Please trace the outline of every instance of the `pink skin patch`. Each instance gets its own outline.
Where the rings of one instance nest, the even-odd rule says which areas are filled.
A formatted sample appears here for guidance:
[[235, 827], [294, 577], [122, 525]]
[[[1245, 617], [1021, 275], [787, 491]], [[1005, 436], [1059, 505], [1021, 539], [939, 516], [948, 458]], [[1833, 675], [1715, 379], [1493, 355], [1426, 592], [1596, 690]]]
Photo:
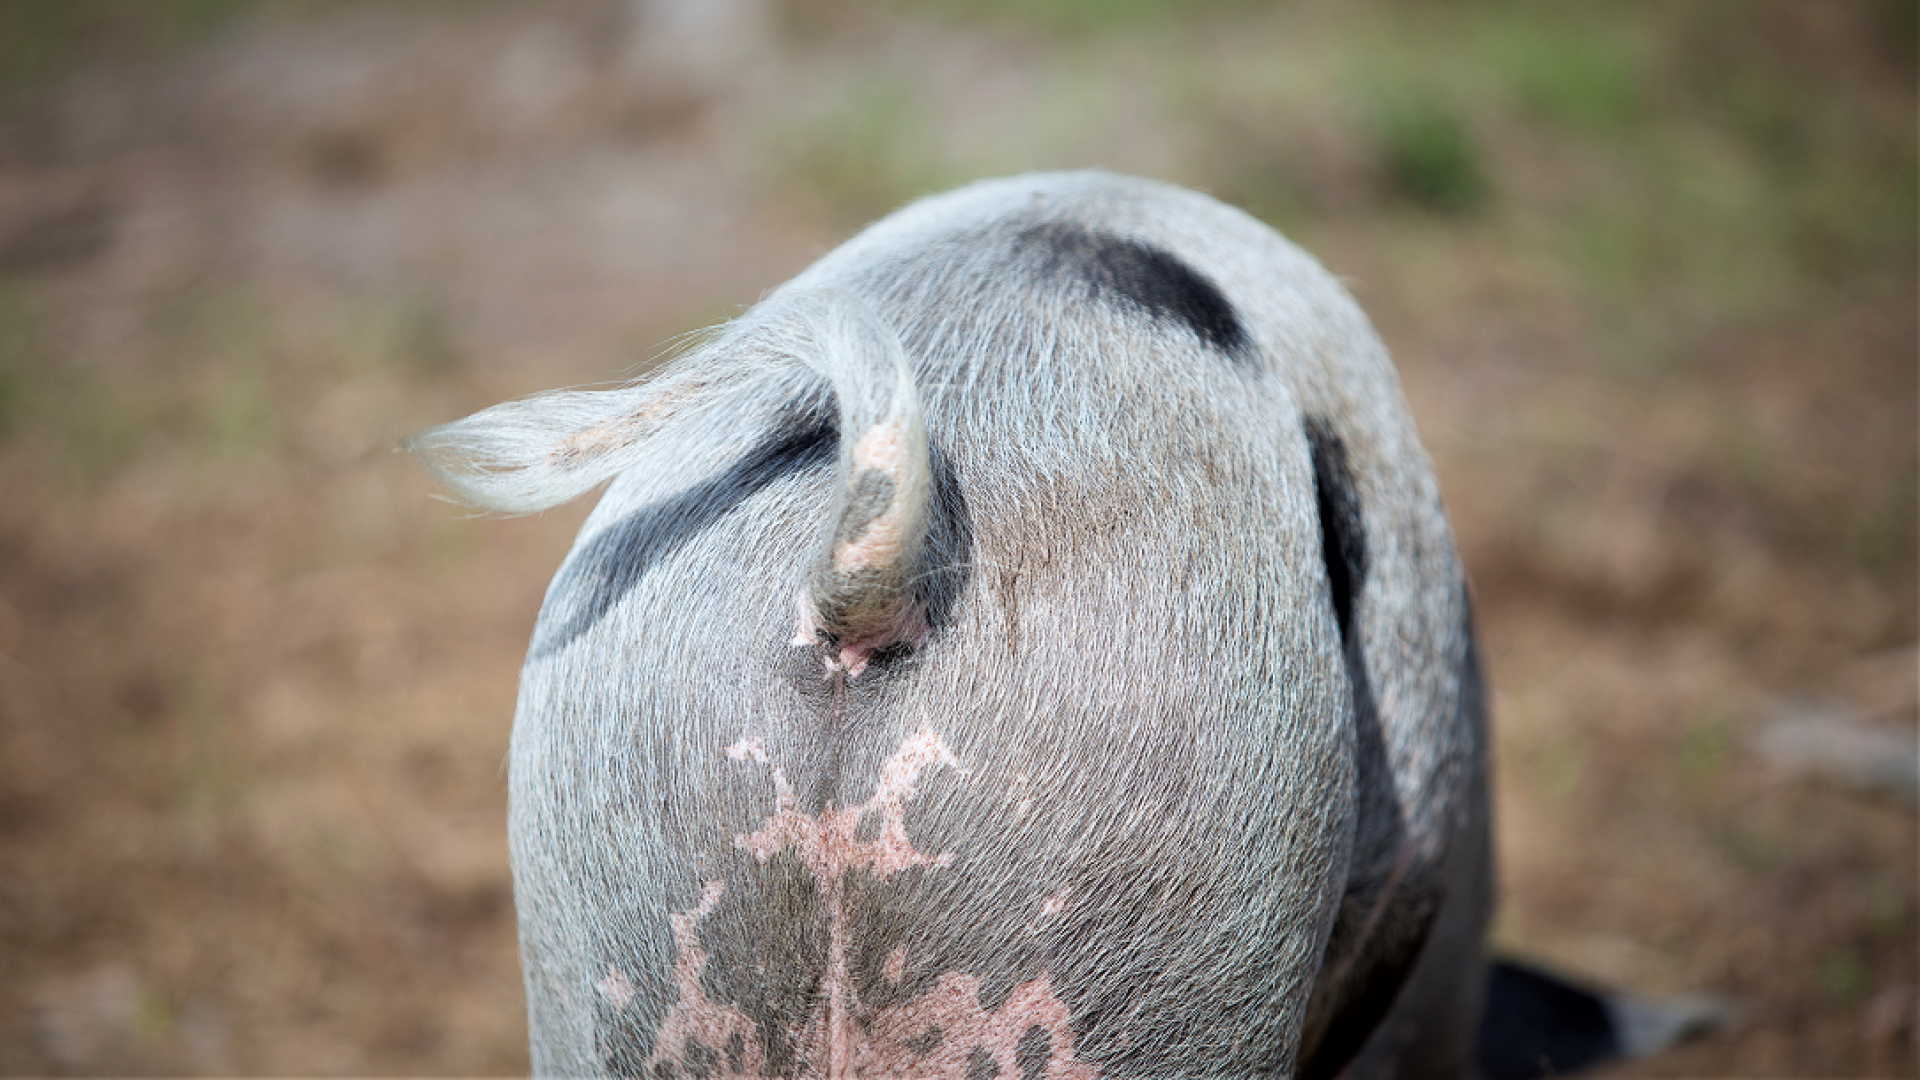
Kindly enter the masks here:
[[673, 976], [679, 999], [660, 1027], [651, 1064], [678, 1063], [691, 1042], [717, 1049], [726, 1047], [738, 1035], [744, 1048], [739, 1063], [742, 1070], [726, 1076], [760, 1076], [765, 1074], [765, 1053], [758, 1040], [758, 1028], [735, 1006], [706, 999], [700, 980], [709, 957], [699, 941], [698, 924], [716, 907], [724, 891], [724, 883], [716, 880], [705, 885], [700, 904], [691, 911], [670, 916], [677, 952]]
[[[735, 845], [763, 862], [779, 852], [792, 851], [807, 864], [828, 916], [829, 954], [818, 1003], [793, 1041], [809, 1073], [833, 1078], [888, 1077], [964, 1078], [981, 1050], [992, 1058], [1001, 1075], [1019, 1075], [1018, 1048], [1027, 1033], [1037, 1028], [1047, 1036], [1047, 1063], [1042, 1075], [1052, 1080], [1091, 1080], [1098, 1072], [1075, 1058], [1075, 1039], [1067, 1009], [1044, 974], [1016, 987], [999, 1010], [983, 1009], [977, 976], [945, 972], [927, 992], [902, 1005], [877, 1009], [862, 1007], [848, 971], [849, 944], [842, 909], [841, 884], [848, 871], [865, 871], [883, 879], [910, 867], [946, 868], [952, 864], [951, 852], [930, 856], [916, 849], [903, 826], [903, 805], [915, 799], [922, 774], [939, 765], [966, 773], [930, 725], [906, 740], [884, 766], [872, 797], [855, 808], [823, 810], [817, 817], [803, 813], [782, 768], [772, 762], [760, 739], [744, 738], [726, 750], [729, 759], [768, 767], [777, 799], [773, 814], [759, 830], [735, 836]], [[725, 1053], [731, 1042], [745, 1050], [735, 1059], [731, 1054], [709, 1075], [727, 1080], [764, 1075], [766, 1056], [757, 1028], [736, 1007], [707, 999], [700, 983], [709, 954], [700, 946], [697, 926], [718, 904], [724, 885], [709, 882], [698, 908], [671, 917], [678, 954], [673, 977], [680, 996], [660, 1029], [652, 1064], [681, 1062], [695, 1043]], [[906, 975], [906, 946], [896, 946], [885, 958], [882, 974], [898, 985]], [[854, 833], [861, 817], [878, 813], [883, 824], [874, 840], [859, 840]], [[1050, 915], [1068, 898], [1065, 890], [1042, 905]]]
[[[968, 1075], [975, 1051], [984, 1050], [992, 1059], [1001, 1077], [1022, 1075], [1016, 1049], [1028, 1031], [1037, 1027], [1047, 1034], [1047, 1059], [1040, 1075], [1050, 1080], [1094, 1080], [1099, 1074], [1092, 1066], [1074, 1059], [1074, 1037], [1067, 1009], [1054, 993], [1046, 974], [1017, 986], [1000, 1009], [989, 1013], [980, 1006], [980, 982], [974, 975], [944, 973], [931, 990], [905, 1005], [876, 1011], [856, 1056], [854, 1071], [833, 1076], [922, 1077], [961, 1080]], [[913, 1052], [914, 1040], [937, 1028], [944, 1036], [924, 1057]]]
[[608, 1003], [616, 1010], [624, 1010], [635, 996], [635, 991], [629, 979], [616, 967], [609, 963], [606, 976], [595, 984], [595, 988]]

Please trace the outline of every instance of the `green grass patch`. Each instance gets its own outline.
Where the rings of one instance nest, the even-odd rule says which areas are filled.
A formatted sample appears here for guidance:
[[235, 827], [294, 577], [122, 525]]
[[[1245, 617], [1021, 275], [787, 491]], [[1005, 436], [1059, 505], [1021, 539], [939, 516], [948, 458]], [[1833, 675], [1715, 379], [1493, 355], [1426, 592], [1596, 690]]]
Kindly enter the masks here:
[[1774, 490], [1778, 473], [1779, 453], [1773, 434], [1759, 418], [1735, 412], [1722, 417], [1714, 427], [1716, 445], [1721, 464], [1749, 492], [1763, 493]]
[[803, 0], [799, 17], [809, 23], [842, 22], [880, 10], [933, 15], [957, 22], [1030, 32], [1058, 38], [1080, 38], [1168, 29], [1216, 14], [1259, 9], [1259, 0], [892, 0]]
[[1648, 275], [1658, 265], [1653, 238], [1639, 217], [1597, 198], [1565, 218], [1561, 229], [1563, 256], [1573, 264], [1579, 279], [1592, 297], [1609, 303], [1626, 304], [1637, 300]]
[[172, 800], [175, 810], [206, 831], [217, 827], [219, 817], [239, 799], [244, 789], [243, 777], [232, 765], [233, 718], [224, 707], [215, 688], [203, 673], [193, 670], [178, 675], [174, 697], [181, 720], [177, 764], [172, 777]]
[[1488, 202], [1492, 189], [1484, 157], [1463, 111], [1439, 92], [1391, 91], [1377, 97], [1369, 111], [1369, 128], [1379, 163], [1390, 189], [1399, 196], [1426, 209], [1451, 214], [1462, 214], [1478, 210]]
[[288, 0], [8, 0], [0, 5], [0, 93], [23, 90], [60, 75], [89, 60], [136, 60], [193, 43], [259, 8], [291, 6]]
[[14, 433], [32, 413], [37, 383], [34, 362], [37, 351], [38, 330], [33, 312], [24, 295], [15, 289], [0, 290], [0, 441]]
[[350, 304], [330, 321], [327, 330], [311, 342], [283, 343], [290, 363], [328, 378], [343, 375], [379, 375], [426, 382], [449, 375], [459, 366], [459, 352], [439, 305], [423, 292]]
[[255, 298], [242, 291], [223, 291], [201, 297], [185, 307], [165, 337], [161, 368], [171, 385], [153, 385], [148, 394], [164, 408], [158, 435], [202, 458], [236, 460], [272, 453], [281, 442], [283, 422], [274, 384], [284, 375], [285, 358], [274, 314]]
[[1710, 791], [1724, 773], [1735, 748], [1733, 731], [1725, 715], [1717, 711], [1712, 711], [1695, 720], [1682, 733], [1675, 761], [1680, 778], [1687, 789], [1697, 795]]
[[1507, 92], [1526, 114], [1555, 127], [1589, 134], [1618, 135], [1644, 117], [1646, 73], [1621, 20], [1603, 21], [1581, 16], [1581, 9], [1572, 6], [1522, 5], [1494, 18], [1474, 50], [1503, 82]]
[[869, 81], [829, 101], [811, 116], [802, 116], [776, 137], [773, 156], [784, 179], [838, 226], [856, 226], [877, 219], [911, 198], [948, 187], [952, 176], [940, 151], [935, 120], [914, 90], [897, 79], [883, 77]]
[[40, 399], [46, 409], [45, 417], [57, 426], [56, 442], [61, 468], [68, 478], [85, 486], [122, 471], [141, 454], [156, 426], [157, 402], [127, 393], [122, 386], [99, 377], [81, 376], [62, 379], [57, 385], [46, 388]]
[[229, 459], [243, 458], [273, 447], [281, 435], [281, 415], [266, 377], [257, 367], [242, 367], [226, 372], [214, 381], [201, 407], [200, 435], [206, 446], [217, 456]]
[[1847, 558], [1857, 570], [1875, 579], [1886, 580], [1913, 566], [1916, 554], [1915, 493], [1916, 476], [1912, 461], [1892, 469], [1878, 498], [1859, 500], [1845, 515], [1844, 545]]
[[1588, 756], [1585, 746], [1570, 739], [1557, 742], [1541, 747], [1533, 757], [1533, 777], [1536, 788], [1551, 802], [1564, 803], [1574, 796], [1581, 786], [1587, 770]]
[[1054, 32], [1095, 33], [1137, 29], [1143, 24], [1163, 24], [1178, 16], [1191, 16], [1193, 8], [1209, 6], [1205, 1], [1184, 3], [1179, 0], [915, 0], [904, 6], [942, 13], [971, 21], [1021, 25]]
[[1827, 952], [1818, 963], [1816, 977], [1819, 987], [1826, 996], [1840, 1004], [1851, 1005], [1863, 1001], [1871, 987], [1871, 970], [1852, 950], [1840, 948]]
[[48, 344], [27, 293], [19, 288], [0, 291], [0, 439], [39, 439], [52, 448], [57, 469], [70, 480], [88, 484], [115, 471], [134, 458], [154, 421], [153, 403], [130, 391], [128, 381], [105, 373], [60, 362], [48, 353]]

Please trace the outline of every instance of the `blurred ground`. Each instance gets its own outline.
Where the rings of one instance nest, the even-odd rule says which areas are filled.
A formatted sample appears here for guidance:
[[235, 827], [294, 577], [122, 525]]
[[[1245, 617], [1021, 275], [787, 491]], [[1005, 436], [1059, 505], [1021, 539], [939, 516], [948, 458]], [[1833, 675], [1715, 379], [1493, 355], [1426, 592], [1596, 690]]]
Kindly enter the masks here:
[[1094, 163], [1206, 188], [1271, 220], [1346, 277], [1397, 355], [1473, 576], [1497, 706], [1503, 947], [1643, 991], [1722, 993], [1743, 1005], [1744, 1026], [1628, 1071], [1628, 1075], [1915, 1075], [1917, 821], [1910, 799], [1803, 775], [1758, 753], [1760, 731], [1783, 715], [1909, 739], [1916, 725], [1916, 445], [1915, 6], [1910, 2], [1571, 5], [1370, 1], [1278, 11], [1250, 2], [972, 0], [372, 5], [349, 2], [11, 0], [0, 11], [0, 964], [0, 1070], [9, 1073], [512, 1073], [526, 1068], [504, 835], [503, 763], [518, 663], [543, 589], [585, 507], [520, 521], [474, 521], [433, 500], [396, 438], [512, 395], [630, 374], [674, 334], [736, 313], [859, 225], [911, 197], [978, 176]]

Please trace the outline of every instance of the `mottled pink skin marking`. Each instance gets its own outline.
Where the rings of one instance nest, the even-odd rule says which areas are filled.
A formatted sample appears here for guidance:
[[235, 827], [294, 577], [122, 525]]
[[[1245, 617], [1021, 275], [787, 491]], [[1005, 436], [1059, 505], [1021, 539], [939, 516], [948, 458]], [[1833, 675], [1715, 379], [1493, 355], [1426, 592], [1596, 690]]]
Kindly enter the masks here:
[[[922, 771], [940, 764], [964, 774], [959, 761], [930, 726], [904, 742], [880, 770], [880, 781], [868, 801], [841, 811], [828, 806], [817, 818], [802, 811], [784, 769], [770, 763], [759, 739], [743, 739], [727, 748], [727, 756], [739, 762], [752, 758], [773, 772], [773, 816], [760, 828], [733, 838], [734, 846], [747, 850], [762, 862], [789, 848], [799, 855], [816, 881], [837, 880], [848, 870], [867, 870], [879, 877], [890, 877], [911, 866], [947, 866], [953, 862], [952, 851], [933, 856], [922, 855], [908, 838], [903, 805], [914, 800]], [[880, 835], [870, 840], [856, 840], [853, 832], [868, 813], [880, 814]]]
[[893, 806], [912, 799], [917, 793], [917, 784], [920, 774], [932, 765], [944, 765], [965, 777], [968, 773], [946, 746], [936, 731], [929, 724], [915, 735], [908, 738], [882, 768], [881, 779], [865, 808], [877, 808], [883, 805]]
[[1013, 790], [1020, 794], [1014, 810], [1014, 821], [1023, 822], [1032, 809], [1033, 799], [1027, 793], [1028, 775], [1024, 772], [1017, 772], [1014, 777]]
[[[745, 761], [750, 759], [761, 764], [768, 764], [769, 760], [761, 740], [753, 738], [743, 738], [734, 744], [728, 747], [725, 753], [728, 758], [735, 761]], [[777, 778], [777, 783], [784, 783], [783, 775]]]
[[[1017, 986], [1000, 1009], [990, 1012], [980, 1005], [980, 982], [975, 976], [948, 972], [940, 976], [934, 987], [908, 1004], [875, 1012], [855, 1060], [855, 1076], [914, 1077], [965, 1080], [973, 1051], [983, 1048], [992, 1058], [1001, 1077], [1018, 1076], [1017, 1049], [1023, 1034], [1039, 1026], [1049, 1038], [1048, 1058], [1041, 1074], [1049, 1080], [1094, 1080], [1099, 1074], [1092, 1066], [1075, 1059], [1075, 1039], [1067, 1008], [1054, 993], [1046, 974]], [[933, 1027], [943, 1032], [942, 1040], [925, 1056], [916, 1055], [910, 1045]]]
[[[760, 830], [735, 837], [735, 844], [763, 861], [789, 848], [800, 856], [817, 882], [836, 881], [848, 870], [867, 870], [883, 878], [915, 865], [947, 866], [952, 862], [951, 852], [929, 857], [917, 851], [906, 834], [903, 818], [904, 804], [915, 796], [919, 775], [931, 765], [942, 764], [961, 772], [959, 764], [930, 726], [907, 740], [884, 767], [874, 794], [866, 803], [847, 809], [826, 808], [817, 818], [803, 812], [781, 766], [772, 764], [758, 739], [742, 739], [726, 751], [736, 761], [752, 760], [770, 767], [776, 798], [774, 814]], [[880, 813], [883, 822], [878, 836], [872, 841], [858, 841], [854, 834], [861, 818], [869, 812]]]
[[[1022, 1036], [1037, 1026], [1049, 1036], [1048, 1060], [1043, 1075], [1052, 1080], [1092, 1080], [1098, 1072], [1075, 1058], [1075, 1039], [1068, 1012], [1044, 974], [1015, 988], [1001, 1008], [990, 1012], [981, 1005], [979, 978], [969, 974], [944, 972], [929, 991], [904, 1004], [880, 1009], [862, 1007], [848, 971], [848, 947], [841, 892], [848, 871], [865, 871], [884, 878], [913, 866], [943, 868], [952, 864], [951, 852], [930, 857], [914, 848], [902, 821], [904, 803], [914, 800], [922, 774], [936, 765], [966, 772], [930, 725], [906, 740], [884, 766], [872, 797], [855, 808], [825, 810], [816, 817], [803, 813], [782, 768], [772, 762], [760, 739], [743, 738], [725, 750], [729, 759], [768, 766], [775, 791], [775, 810], [763, 828], [735, 837], [735, 845], [763, 861], [782, 851], [795, 851], [809, 868], [828, 916], [829, 955], [818, 1004], [794, 1040], [805, 1073], [841, 1080], [857, 1077], [906, 1077], [963, 1080], [976, 1049], [989, 1053], [1003, 1076], [1018, 1075], [1017, 1050]], [[710, 882], [697, 909], [670, 917], [679, 954], [673, 973], [680, 997], [662, 1026], [653, 1063], [683, 1061], [693, 1041], [721, 1053], [737, 1035], [745, 1048], [736, 1070], [725, 1060], [709, 1075], [724, 1080], [764, 1075], [766, 1055], [756, 1028], [733, 1006], [708, 1000], [699, 983], [709, 956], [699, 943], [698, 924], [718, 903], [724, 885]], [[906, 977], [906, 946], [896, 946], [884, 960], [883, 977], [897, 985]], [[867, 813], [879, 813], [883, 824], [876, 839], [862, 842], [853, 835], [860, 819]], [[925, 1036], [936, 1027], [943, 1036], [930, 1050]], [[1042, 904], [1064, 904], [1069, 892], [1064, 890]]]
[[690, 911], [669, 916], [678, 953], [673, 975], [679, 999], [660, 1027], [650, 1064], [680, 1063], [688, 1051], [690, 1042], [696, 1042], [716, 1051], [725, 1048], [736, 1035], [741, 1037], [745, 1050], [740, 1060], [743, 1071], [726, 1076], [759, 1076], [765, 1073], [765, 1054], [758, 1040], [758, 1029], [746, 1015], [732, 1005], [707, 999], [700, 981], [709, 957], [699, 940], [698, 924], [716, 907], [724, 891], [724, 883], [717, 880], [705, 885], [700, 904]]
[[607, 974], [594, 987], [615, 1010], [624, 1010], [634, 997], [635, 991], [630, 981], [623, 972], [610, 963], [607, 968]]

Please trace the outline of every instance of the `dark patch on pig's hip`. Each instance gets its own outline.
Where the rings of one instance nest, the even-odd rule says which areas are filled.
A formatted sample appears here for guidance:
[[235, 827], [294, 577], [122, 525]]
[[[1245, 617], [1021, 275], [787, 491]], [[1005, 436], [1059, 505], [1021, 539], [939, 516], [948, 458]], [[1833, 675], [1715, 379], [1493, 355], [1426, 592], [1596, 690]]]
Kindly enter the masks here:
[[1329, 600], [1341, 636], [1345, 666], [1350, 683], [1355, 741], [1357, 823], [1348, 889], [1328, 947], [1321, 994], [1337, 995], [1323, 1006], [1332, 1010], [1304, 1044], [1296, 1074], [1304, 1080], [1330, 1080], [1353, 1060], [1390, 1010], [1422, 953], [1439, 906], [1438, 898], [1418, 895], [1394, 880], [1394, 868], [1407, 834], [1404, 810], [1397, 793], [1359, 628], [1359, 605], [1369, 574], [1368, 538], [1345, 442], [1326, 418], [1309, 416], [1303, 423], [1311, 459]]
[[1302, 1080], [1334, 1080], [1353, 1061], [1386, 1017], [1412, 973], [1430, 936], [1438, 903], [1426, 906], [1413, 932], [1397, 935], [1389, 948], [1373, 958], [1354, 978], [1355, 988], [1318, 1041], [1303, 1058], [1295, 1074]]
[[1054, 221], [1036, 225], [1021, 233], [1015, 243], [1015, 252], [1027, 255], [1042, 277], [1071, 278], [1085, 283], [1096, 301], [1110, 298], [1126, 302], [1157, 321], [1183, 324], [1219, 351], [1238, 359], [1247, 356], [1248, 337], [1234, 309], [1212, 281], [1167, 251], [1139, 242], [1094, 232], [1071, 222]]
[[[1365, 660], [1357, 637], [1348, 641], [1344, 652], [1352, 690], [1358, 820], [1347, 891], [1327, 949], [1321, 978], [1329, 979], [1329, 966], [1342, 969], [1315, 993], [1338, 995], [1323, 1007], [1333, 1010], [1316, 1032], [1307, 1032], [1312, 1044], [1303, 1044], [1296, 1074], [1302, 1080], [1331, 1080], [1354, 1060], [1387, 1015], [1413, 971], [1432, 930], [1441, 897], [1394, 897], [1393, 866], [1406, 839], [1405, 813], [1397, 792]], [[1411, 917], [1381, 913], [1379, 925], [1369, 925], [1376, 904], [1398, 905], [1412, 907]]]
[[1322, 537], [1322, 551], [1333, 605], [1343, 642], [1351, 644], [1356, 640], [1353, 602], [1364, 586], [1368, 569], [1367, 538], [1344, 442], [1324, 418], [1308, 417], [1304, 424], [1313, 466], [1318, 514]]
[[815, 427], [800, 431], [788, 429], [776, 433], [725, 471], [671, 498], [641, 508], [601, 532], [565, 564], [542, 611], [528, 658], [538, 660], [560, 651], [597, 624], [627, 592], [639, 583], [655, 562], [693, 541], [741, 502], [783, 476], [802, 469], [827, 465], [833, 446], [830, 427]]

